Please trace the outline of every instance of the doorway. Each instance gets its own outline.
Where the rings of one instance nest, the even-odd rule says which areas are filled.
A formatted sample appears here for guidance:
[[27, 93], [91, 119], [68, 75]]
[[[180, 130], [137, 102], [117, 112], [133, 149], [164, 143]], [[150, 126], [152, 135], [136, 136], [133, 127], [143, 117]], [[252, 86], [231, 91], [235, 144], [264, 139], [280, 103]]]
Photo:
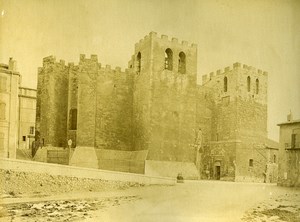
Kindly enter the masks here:
[[221, 172], [221, 166], [215, 166], [215, 178], [218, 180], [220, 180]]

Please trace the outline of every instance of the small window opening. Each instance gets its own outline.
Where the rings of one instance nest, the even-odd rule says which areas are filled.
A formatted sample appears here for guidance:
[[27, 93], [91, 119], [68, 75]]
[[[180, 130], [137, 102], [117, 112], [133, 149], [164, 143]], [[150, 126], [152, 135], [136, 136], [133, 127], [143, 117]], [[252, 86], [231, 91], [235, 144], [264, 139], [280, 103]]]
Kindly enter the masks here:
[[171, 49], [169, 47], [167, 50], [166, 48], [165, 55], [165, 69], [169, 70], [173, 70], [173, 53]]
[[178, 72], [184, 74], [186, 73], [186, 56], [184, 52], [180, 52], [179, 55], [178, 68]]
[[260, 80], [256, 79], [256, 94], [260, 93], [259, 92], [259, 81]]
[[26, 141], [26, 136], [21, 137], [23, 138], [23, 141]]
[[227, 91], [228, 80], [227, 77], [224, 77], [224, 92], [228, 92]]
[[30, 128], [30, 134], [34, 134], [34, 127], [32, 125]]
[[277, 159], [276, 155], [274, 153], [273, 158], [273, 162], [276, 163]]
[[294, 134], [291, 134], [291, 148], [295, 148], [296, 146], [296, 134], [292, 133]]
[[251, 84], [251, 80], [249, 75], [247, 78], [247, 91], [250, 92]]
[[141, 71], [141, 55], [140, 51], [137, 55], [137, 72], [140, 73]]
[[253, 167], [253, 159], [249, 159], [249, 166], [252, 167]]

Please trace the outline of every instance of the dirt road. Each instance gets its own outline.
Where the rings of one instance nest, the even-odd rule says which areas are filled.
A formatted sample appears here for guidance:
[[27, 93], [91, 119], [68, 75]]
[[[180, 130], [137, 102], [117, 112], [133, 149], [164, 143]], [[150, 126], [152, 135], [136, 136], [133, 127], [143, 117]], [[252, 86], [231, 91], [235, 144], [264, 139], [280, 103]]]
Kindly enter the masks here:
[[[192, 221], [203, 221], [207, 222], [218, 221], [300, 221], [300, 190], [287, 188], [278, 187], [274, 185], [207, 181], [187, 182], [173, 186], [153, 186], [133, 188], [126, 190], [121, 190], [108, 193], [103, 192], [95, 193], [90, 192], [88, 195], [82, 195], [79, 200], [71, 200], [72, 198], [66, 194], [56, 197], [56, 199], [36, 199], [28, 200], [24, 203], [20, 200], [14, 205], [11, 200], [9, 207], [15, 211], [10, 210], [10, 216], [1, 219], [9, 219], [13, 221], [116, 221], [129, 222], [136, 221], [140, 222], [157, 221]], [[285, 214], [288, 210], [291, 214]], [[34, 204], [30, 201], [35, 200]]]

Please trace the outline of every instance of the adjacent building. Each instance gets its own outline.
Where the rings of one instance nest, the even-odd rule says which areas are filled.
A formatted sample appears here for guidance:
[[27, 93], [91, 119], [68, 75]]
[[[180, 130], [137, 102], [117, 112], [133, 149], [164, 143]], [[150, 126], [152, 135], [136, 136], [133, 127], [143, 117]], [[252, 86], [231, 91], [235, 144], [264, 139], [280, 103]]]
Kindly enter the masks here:
[[293, 120], [291, 113], [287, 118], [287, 122], [281, 123], [277, 125], [280, 127], [280, 138], [279, 163], [279, 167], [278, 184], [285, 186], [300, 186], [300, 120]]
[[18, 144], [18, 148], [21, 149], [31, 149], [34, 147], [35, 135], [35, 129], [36, 107], [36, 89], [34, 89], [23, 87], [19, 87], [19, 121]]
[[[267, 103], [268, 73], [253, 67], [236, 63], [232, 66], [203, 77], [202, 85], [197, 85], [197, 45], [184, 41], [180, 42], [175, 38], [169, 39], [163, 34], [160, 38], [155, 32], [151, 32], [136, 44], [127, 69], [123, 71], [118, 67], [112, 69], [109, 65], [103, 66], [95, 54], [88, 58], [81, 54], [79, 64], [70, 63], [66, 65], [63, 60], [57, 61], [52, 55], [43, 59], [43, 67], [38, 69], [37, 107], [36, 120], [36, 137], [39, 144], [50, 147], [65, 147], [70, 146], [75, 149], [70, 161], [70, 165], [99, 168], [108, 156], [121, 159], [125, 156], [145, 156], [144, 173], [153, 175], [174, 176], [181, 172], [184, 177], [243, 181], [274, 182], [277, 175], [277, 159], [278, 143], [267, 139]], [[130, 153], [121, 155], [120, 151]], [[139, 155], [139, 150], [144, 155]]]
[[7, 158], [16, 158], [16, 149], [18, 142], [18, 121], [19, 117], [18, 112], [19, 107], [18, 104], [18, 90], [20, 82], [20, 74], [16, 68], [16, 62], [11, 57], [8, 64], [0, 64], [0, 126], [0, 156]]
[[17, 69], [17, 62], [10, 57], [8, 64], [0, 64], [0, 157], [9, 158], [16, 158], [18, 149], [30, 149], [34, 140], [35, 120], [36, 98], [36, 90], [27, 88], [21, 87], [21, 76]]

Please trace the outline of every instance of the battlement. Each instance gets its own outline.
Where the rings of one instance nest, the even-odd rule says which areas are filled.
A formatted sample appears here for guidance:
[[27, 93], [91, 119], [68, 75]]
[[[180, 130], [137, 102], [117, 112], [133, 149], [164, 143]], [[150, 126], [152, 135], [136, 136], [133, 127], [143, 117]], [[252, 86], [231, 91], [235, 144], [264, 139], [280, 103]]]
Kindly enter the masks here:
[[43, 59], [43, 66], [45, 66], [47, 64], [54, 64], [62, 66], [66, 66], [65, 61], [66, 60], [62, 60], [62, 59], [57, 62], [56, 59], [56, 57], [52, 55], [44, 58]]
[[56, 57], [52, 55], [49, 56], [44, 58], [43, 59], [43, 64], [46, 63], [55, 63], [56, 61]]
[[85, 54], [80, 54], [80, 62], [83, 62], [88, 60], [96, 62], [98, 62], [98, 56], [94, 54], [91, 54], [90, 58], [88, 59]]
[[180, 42], [179, 42], [177, 38], [171, 38], [171, 40], [168, 39], [170, 38], [166, 35], [161, 35], [161, 37], [158, 36], [157, 33], [152, 31], [142, 39], [140, 39], [138, 43], [135, 44], [135, 49], [137, 48], [145, 42], [146, 42], [150, 39], [153, 39], [157, 41], [168, 42], [172, 44], [175, 44], [177, 47], [180, 46], [187, 48], [192, 48], [197, 49], [197, 44], [193, 43], [189, 44], [189, 42], [184, 40]]
[[232, 65], [233, 66], [228, 66], [223, 69], [219, 69], [215, 72], [211, 72], [202, 76], [202, 84], [205, 84], [209, 82], [215, 78], [215, 77], [219, 75], [223, 75], [227, 73], [236, 69], [240, 69], [250, 71], [255, 73], [259, 75], [261, 75], [268, 76], [268, 72], [264, 71], [263, 71], [260, 69], [256, 69], [255, 67], [244, 64], [242, 64], [238, 62], [237, 62]]

